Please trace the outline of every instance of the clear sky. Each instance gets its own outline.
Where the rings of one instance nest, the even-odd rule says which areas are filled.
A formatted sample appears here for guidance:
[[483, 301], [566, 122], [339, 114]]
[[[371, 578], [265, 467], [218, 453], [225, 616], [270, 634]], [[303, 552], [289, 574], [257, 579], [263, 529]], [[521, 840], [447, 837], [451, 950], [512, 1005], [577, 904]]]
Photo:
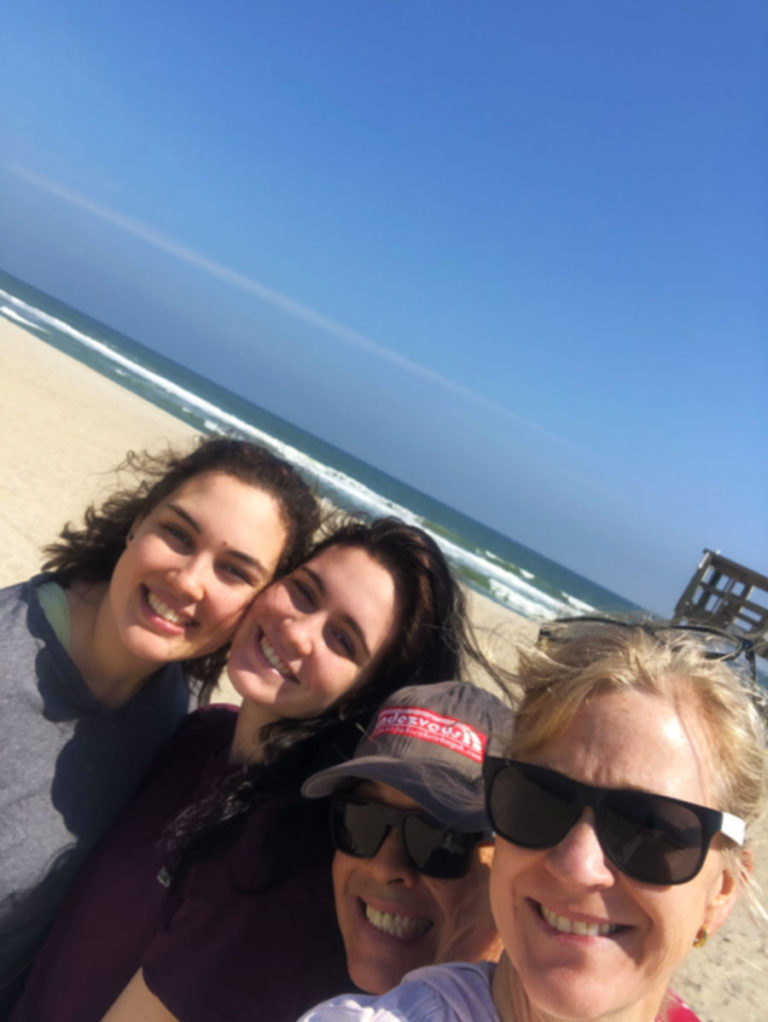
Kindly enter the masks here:
[[646, 606], [669, 613], [706, 545], [768, 573], [768, 259], [768, 136], [766, 129], [768, 6], [761, 0], [540, 0], [218, 0], [5, 0], [0, 31], [0, 267], [508, 535]]

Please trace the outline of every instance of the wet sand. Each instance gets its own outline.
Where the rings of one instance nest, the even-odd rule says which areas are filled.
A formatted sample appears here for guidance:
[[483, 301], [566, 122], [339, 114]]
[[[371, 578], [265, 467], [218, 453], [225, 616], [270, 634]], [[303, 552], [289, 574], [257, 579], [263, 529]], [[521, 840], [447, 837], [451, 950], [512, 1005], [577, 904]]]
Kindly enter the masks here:
[[[66, 520], [78, 521], [86, 505], [110, 492], [116, 484], [113, 471], [128, 449], [161, 449], [168, 444], [184, 446], [192, 442], [194, 431], [187, 425], [41, 341], [38, 337], [0, 318], [0, 406], [3, 410], [0, 432], [0, 472], [3, 482], [0, 503], [0, 586], [21, 580], [39, 570], [41, 546], [55, 538]], [[763, 1022], [768, 1016], [768, 924], [758, 928], [748, 917], [740, 904], [718, 935], [711, 938], [705, 949], [691, 951], [673, 986], [695, 1008], [704, 1022], [738, 1017], [739, 1022]], [[516, 637], [531, 635], [531, 624], [477, 594], [470, 594], [472, 617], [477, 631], [490, 650], [508, 661]], [[757, 876], [768, 889], [768, 821], [764, 821], [756, 836]]]

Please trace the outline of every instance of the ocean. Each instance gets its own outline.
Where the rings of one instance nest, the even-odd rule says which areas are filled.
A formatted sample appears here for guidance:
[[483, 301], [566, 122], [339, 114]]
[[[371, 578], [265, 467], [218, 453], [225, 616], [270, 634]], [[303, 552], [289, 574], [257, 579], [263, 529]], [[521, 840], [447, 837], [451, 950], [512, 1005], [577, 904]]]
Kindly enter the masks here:
[[0, 270], [0, 314], [59, 349], [204, 433], [224, 431], [262, 444], [293, 463], [315, 487], [318, 493], [343, 509], [372, 516], [393, 514], [432, 533], [463, 582], [491, 599], [531, 620], [598, 611], [616, 613], [636, 612], [641, 608], [615, 593], [375, 468], [170, 360], [138, 342], [105, 326]]

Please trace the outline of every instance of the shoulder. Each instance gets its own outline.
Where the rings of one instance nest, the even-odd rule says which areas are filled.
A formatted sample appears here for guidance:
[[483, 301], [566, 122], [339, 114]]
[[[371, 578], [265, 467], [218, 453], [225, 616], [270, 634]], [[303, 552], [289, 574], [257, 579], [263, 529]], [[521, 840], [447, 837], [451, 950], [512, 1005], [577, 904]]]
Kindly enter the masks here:
[[489, 963], [474, 964], [454, 963], [448, 965], [432, 966], [415, 970], [405, 976], [401, 985], [381, 996], [358, 994], [345, 995], [323, 1003], [303, 1016], [301, 1022], [353, 1022], [399, 1022], [406, 1019], [410, 1022], [428, 1022], [436, 1018], [449, 1022], [499, 1022], [490, 994], [490, 980], [493, 966]]
[[26, 622], [28, 612], [37, 613], [42, 620], [44, 616], [37, 597], [37, 586], [51, 580], [50, 576], [39, 575], [26, 580], [0, 589], [0, 615], [7, 621], [10, 616], [18, 615], [22, 621]]
[[43, 678], [50, 680], [48, 695], [61, 684], [66, 690], [73, 684], [76, 688], [80, 676], [70, 657], [60, 642], [39, 601], [37, 590], [38, 585], [51, 580], [50, 576], [40, 575], [0, 590], [0, 676], [5, 690], [18, 696], [22, 690], [28, 692], [35, 703], [40, 699], [39, 680]]

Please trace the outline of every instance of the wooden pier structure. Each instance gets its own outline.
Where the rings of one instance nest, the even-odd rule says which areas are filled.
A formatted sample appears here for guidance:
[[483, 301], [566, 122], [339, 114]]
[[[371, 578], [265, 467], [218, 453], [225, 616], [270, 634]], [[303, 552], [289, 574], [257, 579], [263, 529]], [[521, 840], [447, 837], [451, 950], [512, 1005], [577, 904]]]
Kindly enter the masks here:
[[757, 656], [768, 657], [768, 577], [726, 558], [718, 552], [705, 549], [703, 558], [674, 609], [674, 621], [682, 623], [704, 624], [719, 628], [737, 637], [749, 639]]

